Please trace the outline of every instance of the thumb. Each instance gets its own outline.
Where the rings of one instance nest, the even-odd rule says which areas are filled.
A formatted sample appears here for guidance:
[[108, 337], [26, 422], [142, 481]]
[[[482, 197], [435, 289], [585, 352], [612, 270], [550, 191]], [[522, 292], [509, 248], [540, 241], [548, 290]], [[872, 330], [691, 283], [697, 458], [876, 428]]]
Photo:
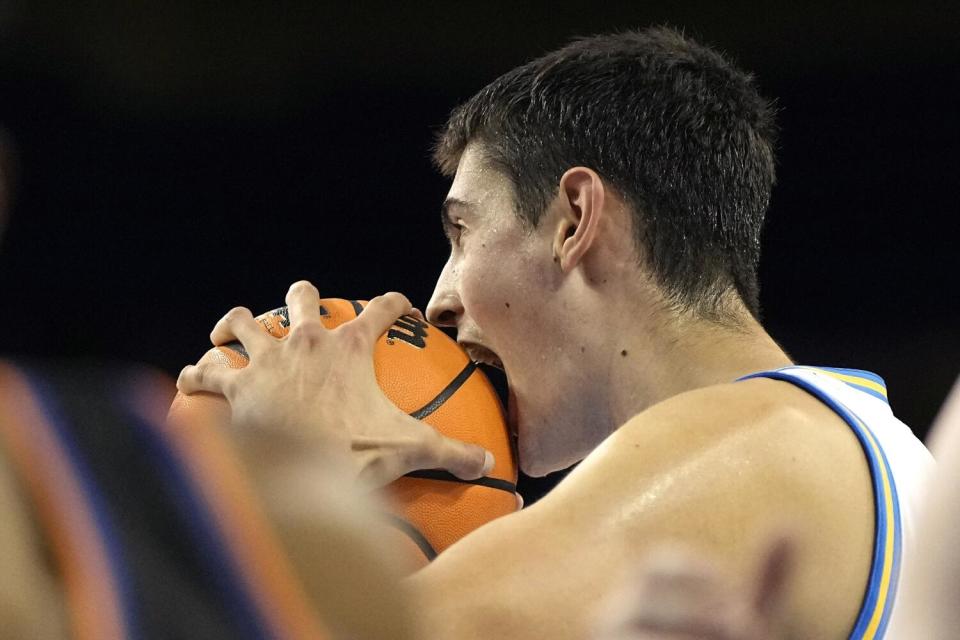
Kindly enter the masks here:
[[465, 480], [473, 480], [485, 476], [491, 472], [495, 463], [495, 459], [492, 453], [477, 445], [467, 443], [440, 435], [435, 452], [436, 461], [440, 466], [459, 478]]

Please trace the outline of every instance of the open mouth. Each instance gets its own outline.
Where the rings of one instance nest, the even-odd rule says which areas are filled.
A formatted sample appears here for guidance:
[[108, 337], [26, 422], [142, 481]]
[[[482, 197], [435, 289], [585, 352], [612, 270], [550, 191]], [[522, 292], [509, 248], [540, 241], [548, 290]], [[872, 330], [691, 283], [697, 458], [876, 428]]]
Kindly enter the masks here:
[[[460, 343], [472, 361], [480, 365], [491, 367], [499, 371], [500, 375], [491, 376], [491, 380], [503, 404], [506, 408], [508, 428], [512, 437], [517, 438], [518, 411], [515, 393], [510, 387], [503, 363], [499, 356], [491, 350], [481, 345], [465, 341]], [[487, 371], [488, 375], [492, 372]]]
[[462, 343], [463, 347], [471, 359], [478, 364], [490, 365], [504, 372], [504, 367], [502, 361], [494, 352], [487, 348], [477, 344], [471, 343]]

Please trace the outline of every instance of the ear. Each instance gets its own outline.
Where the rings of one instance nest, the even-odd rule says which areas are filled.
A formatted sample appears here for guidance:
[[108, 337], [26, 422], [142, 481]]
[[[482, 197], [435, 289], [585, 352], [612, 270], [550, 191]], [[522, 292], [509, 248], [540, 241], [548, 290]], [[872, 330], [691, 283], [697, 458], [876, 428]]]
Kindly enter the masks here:
[[575, 167], [566, 171], [561, 178], [559, 185], [559, 219], [556, 224], [553, 241], [554, 254], [558, 259], [561, 269], [565, 274], [578, 265], [591, 247], [598, 234], [600, 221], [603, 214], [605, 195], [604, 185], [599, 175], [593, 170], [583, 167]]

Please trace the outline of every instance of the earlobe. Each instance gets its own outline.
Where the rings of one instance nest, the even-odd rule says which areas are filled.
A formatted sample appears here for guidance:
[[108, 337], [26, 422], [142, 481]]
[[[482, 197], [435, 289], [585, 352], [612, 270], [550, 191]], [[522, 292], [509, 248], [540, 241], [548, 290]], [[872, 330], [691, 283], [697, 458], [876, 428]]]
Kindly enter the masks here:
[[566, 171], [560, 180], [559, 198], [560, 216], [554, 231], [554, 256], [562, 271], [566, 273], [574, 269], [582, 260], [593, 244], [597, 236], [604, 203], [605, 194], [603, 182], [596, 172], [586, 167], [575, 167]]

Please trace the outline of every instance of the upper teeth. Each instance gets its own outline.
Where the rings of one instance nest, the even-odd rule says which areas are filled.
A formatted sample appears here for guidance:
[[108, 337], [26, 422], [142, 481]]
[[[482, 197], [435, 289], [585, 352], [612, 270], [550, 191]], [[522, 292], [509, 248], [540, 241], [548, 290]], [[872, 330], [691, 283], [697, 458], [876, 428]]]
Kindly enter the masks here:
[[476, 346], [471, 346], [468, 351], [472, 360], [479, 364], [484, 364], [494, 366], [498, 368], [503, 369], [502, 361], [489, 350], [484, 347]]

